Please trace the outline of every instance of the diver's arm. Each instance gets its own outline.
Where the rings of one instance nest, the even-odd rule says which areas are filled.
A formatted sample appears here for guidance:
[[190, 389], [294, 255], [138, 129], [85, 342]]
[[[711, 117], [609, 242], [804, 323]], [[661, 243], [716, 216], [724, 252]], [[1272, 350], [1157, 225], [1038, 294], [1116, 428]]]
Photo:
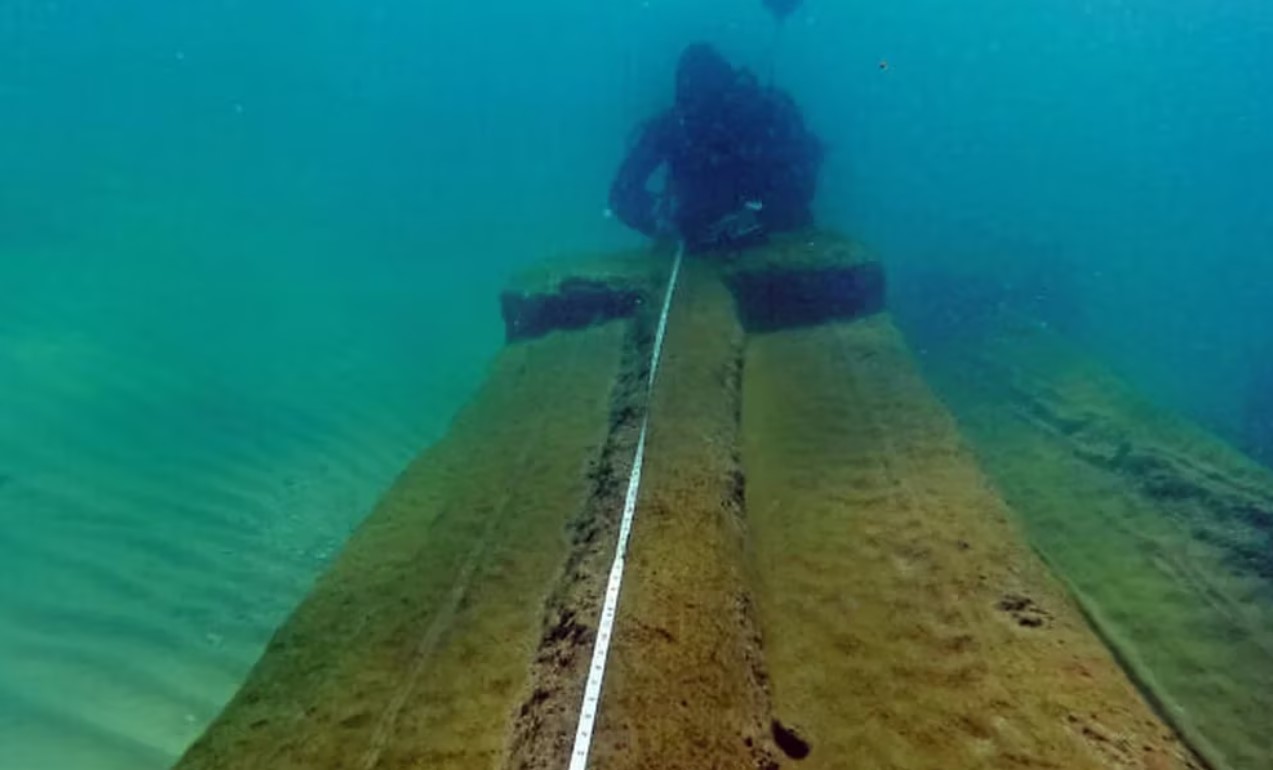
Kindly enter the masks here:
[[649, 123], [643, 130], [637, 143], [628, 154], [616, 175], [610, 191], [610, 207], [615, 216], [627, 225], [649, 236], [658, 235], [659, 225], [656, 209], [656, 197], [646, 188], [649, 179], [661, 164], [667, 160], [670, 140], [668, 116], [660, 116]]

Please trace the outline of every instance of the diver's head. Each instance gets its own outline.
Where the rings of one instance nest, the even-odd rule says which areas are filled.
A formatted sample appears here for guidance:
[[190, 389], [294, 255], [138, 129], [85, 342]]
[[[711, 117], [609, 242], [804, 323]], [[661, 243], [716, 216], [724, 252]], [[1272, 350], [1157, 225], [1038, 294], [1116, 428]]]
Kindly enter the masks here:
[[688, 46], [682, 54], [678, 65], [676, 79], [676, 103], [681, 109], [691, 108], [715, 101], [723, 96], [734, 83], [736, 76], [734, 70], [721, 54], [708, 44], [698, 43]]

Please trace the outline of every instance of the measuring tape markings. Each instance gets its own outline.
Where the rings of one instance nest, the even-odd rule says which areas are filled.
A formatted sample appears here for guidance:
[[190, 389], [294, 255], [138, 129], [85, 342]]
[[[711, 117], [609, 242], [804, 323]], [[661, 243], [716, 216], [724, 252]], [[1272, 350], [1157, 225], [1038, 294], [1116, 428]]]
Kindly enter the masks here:
[[684, 255], [685, 246], [683, 241], [678, 247], [660, 315], [651, 357], [650, 370], [646, 386], [646, 411], [643, 417], [624, 505], [614, 559], [609, 576], [577, 729], [569, 766], [570, 770], [586, 770], [600, 699], [601, 691], [617, 608], [625, 563], [626, 551], [632, 528], [642, 471], [649, 420], [650, 403], [661, 356], [673, 296]]

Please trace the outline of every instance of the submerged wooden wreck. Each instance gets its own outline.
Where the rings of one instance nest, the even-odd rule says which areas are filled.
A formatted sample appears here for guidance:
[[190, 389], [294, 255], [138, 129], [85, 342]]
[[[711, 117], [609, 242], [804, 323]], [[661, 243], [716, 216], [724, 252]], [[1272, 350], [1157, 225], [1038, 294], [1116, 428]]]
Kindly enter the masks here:
[[886, 309], [883, 269], [860, 245], [832, 235], [811, 232], [723, 258], [688, 258], [672, 297], [656, 385], [645, 388], [672, 255], [637, 254], [536, 270], [503, 296], [508, 343], [446, 437], [412, 464], [273, 640], [237, 696], [177, 766], [181, 770], [563, 769], [569, 765], [641, 425], [648, 418], [643, 471], [587, 766], [609, 770], [737, 768], [1195, 768], [1204, 766], [1132, 681], [1071, 596], [1026, 542], [1024, 531], [920, 373]]

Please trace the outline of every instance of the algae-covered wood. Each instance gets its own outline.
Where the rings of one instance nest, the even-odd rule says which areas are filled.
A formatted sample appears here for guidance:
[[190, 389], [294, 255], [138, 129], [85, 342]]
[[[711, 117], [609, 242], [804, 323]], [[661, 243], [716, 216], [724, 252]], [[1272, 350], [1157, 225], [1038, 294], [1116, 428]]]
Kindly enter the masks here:
[[885, 315], [867, 321], [757, 336], [748, 341], [744, 383], [743, 454], [757, 595], [775, 713], [810, 745], [809, 768], [1179, 768], [1199, 766], [1148, 705], [1014, 526], [1006, 506], [963, 447], [952, 420], [921, 380], [900, 335]]
[[610, 770], [695, 770], [699, 768], [770, 768], [776, 754], [767, 736], [770, 721], [760, 642], [753, 621], [745, 572], [742, 473], [737, 452], [743, 336], [727, 290], [710, 264], [694, 264], [687, 267], [673, 305], [656, 392], [650, 406], [650, 428], [643, 482], [598, 726], [593, 766]]
[[665, 279], [666, 261], [653, 258], [650, 253], [640, 252], [570, 260], [564, 259], [544, 263], [517, 274], [502, 293], [500, 299], [507, 340], [512, 341], [538, 338], [553, 331], [580, 329], [619, 318], [630, 318], [652, 302], [656, 289]]
[[1026, 527], [1032, 541], [1064, 580], [1126, 666], [1195, 747], [1217, 768], [1256, 770], [1273, 766], [1273, 549], [1273, 474], [1189, 421], [1153, 405], [1084, 350], [1038, 324], [1005, 315], [955, 332], [944, 329], [941, 346], [929, 344], [928, 373], [959, 418], [962, 430]]
[[1200, 764], [1129, 678], [1063, 587], [1030, 548], [1006, 503], [966, 449], [952, 419], [928, 390], [884, 308], [883, 270], [859, 244], [824, 233], [802, 233], [742, 253], [690, 258], [674, 297], [658, 383], [646, 398], [652, 333], [669, 254], [630, 255], [532, 271], [504, 294], [510, 341], [483, 388], [446, 437], [409, 469], [272, 644], [237, 698], [178, 766], [179, 770], [501, 768], [523, 770], [567, 767], [639, 426], [648, 415], [646, 460], [589, 767], [601, 770], [832, 768], [1186, 768]]
[[456, 420], [447, 437], [408, 469], [287, 624], [280, 629], [239, 694], [178, 765], [179, 770], [370, 770], [374, 768], [471, 768], [496, 766], [503, 759], [516, 706], [524, 697], [530, 661], [539, 642], [543, 603], [567, 555], [566, 522], [583, 508], [592, 487], [587, 473], [607, 435], [611, 391], [618, 369], [626, 325], [617, 322], [574, 334], [562, 334], [507, 348], [495, 363], [485, 387]]

